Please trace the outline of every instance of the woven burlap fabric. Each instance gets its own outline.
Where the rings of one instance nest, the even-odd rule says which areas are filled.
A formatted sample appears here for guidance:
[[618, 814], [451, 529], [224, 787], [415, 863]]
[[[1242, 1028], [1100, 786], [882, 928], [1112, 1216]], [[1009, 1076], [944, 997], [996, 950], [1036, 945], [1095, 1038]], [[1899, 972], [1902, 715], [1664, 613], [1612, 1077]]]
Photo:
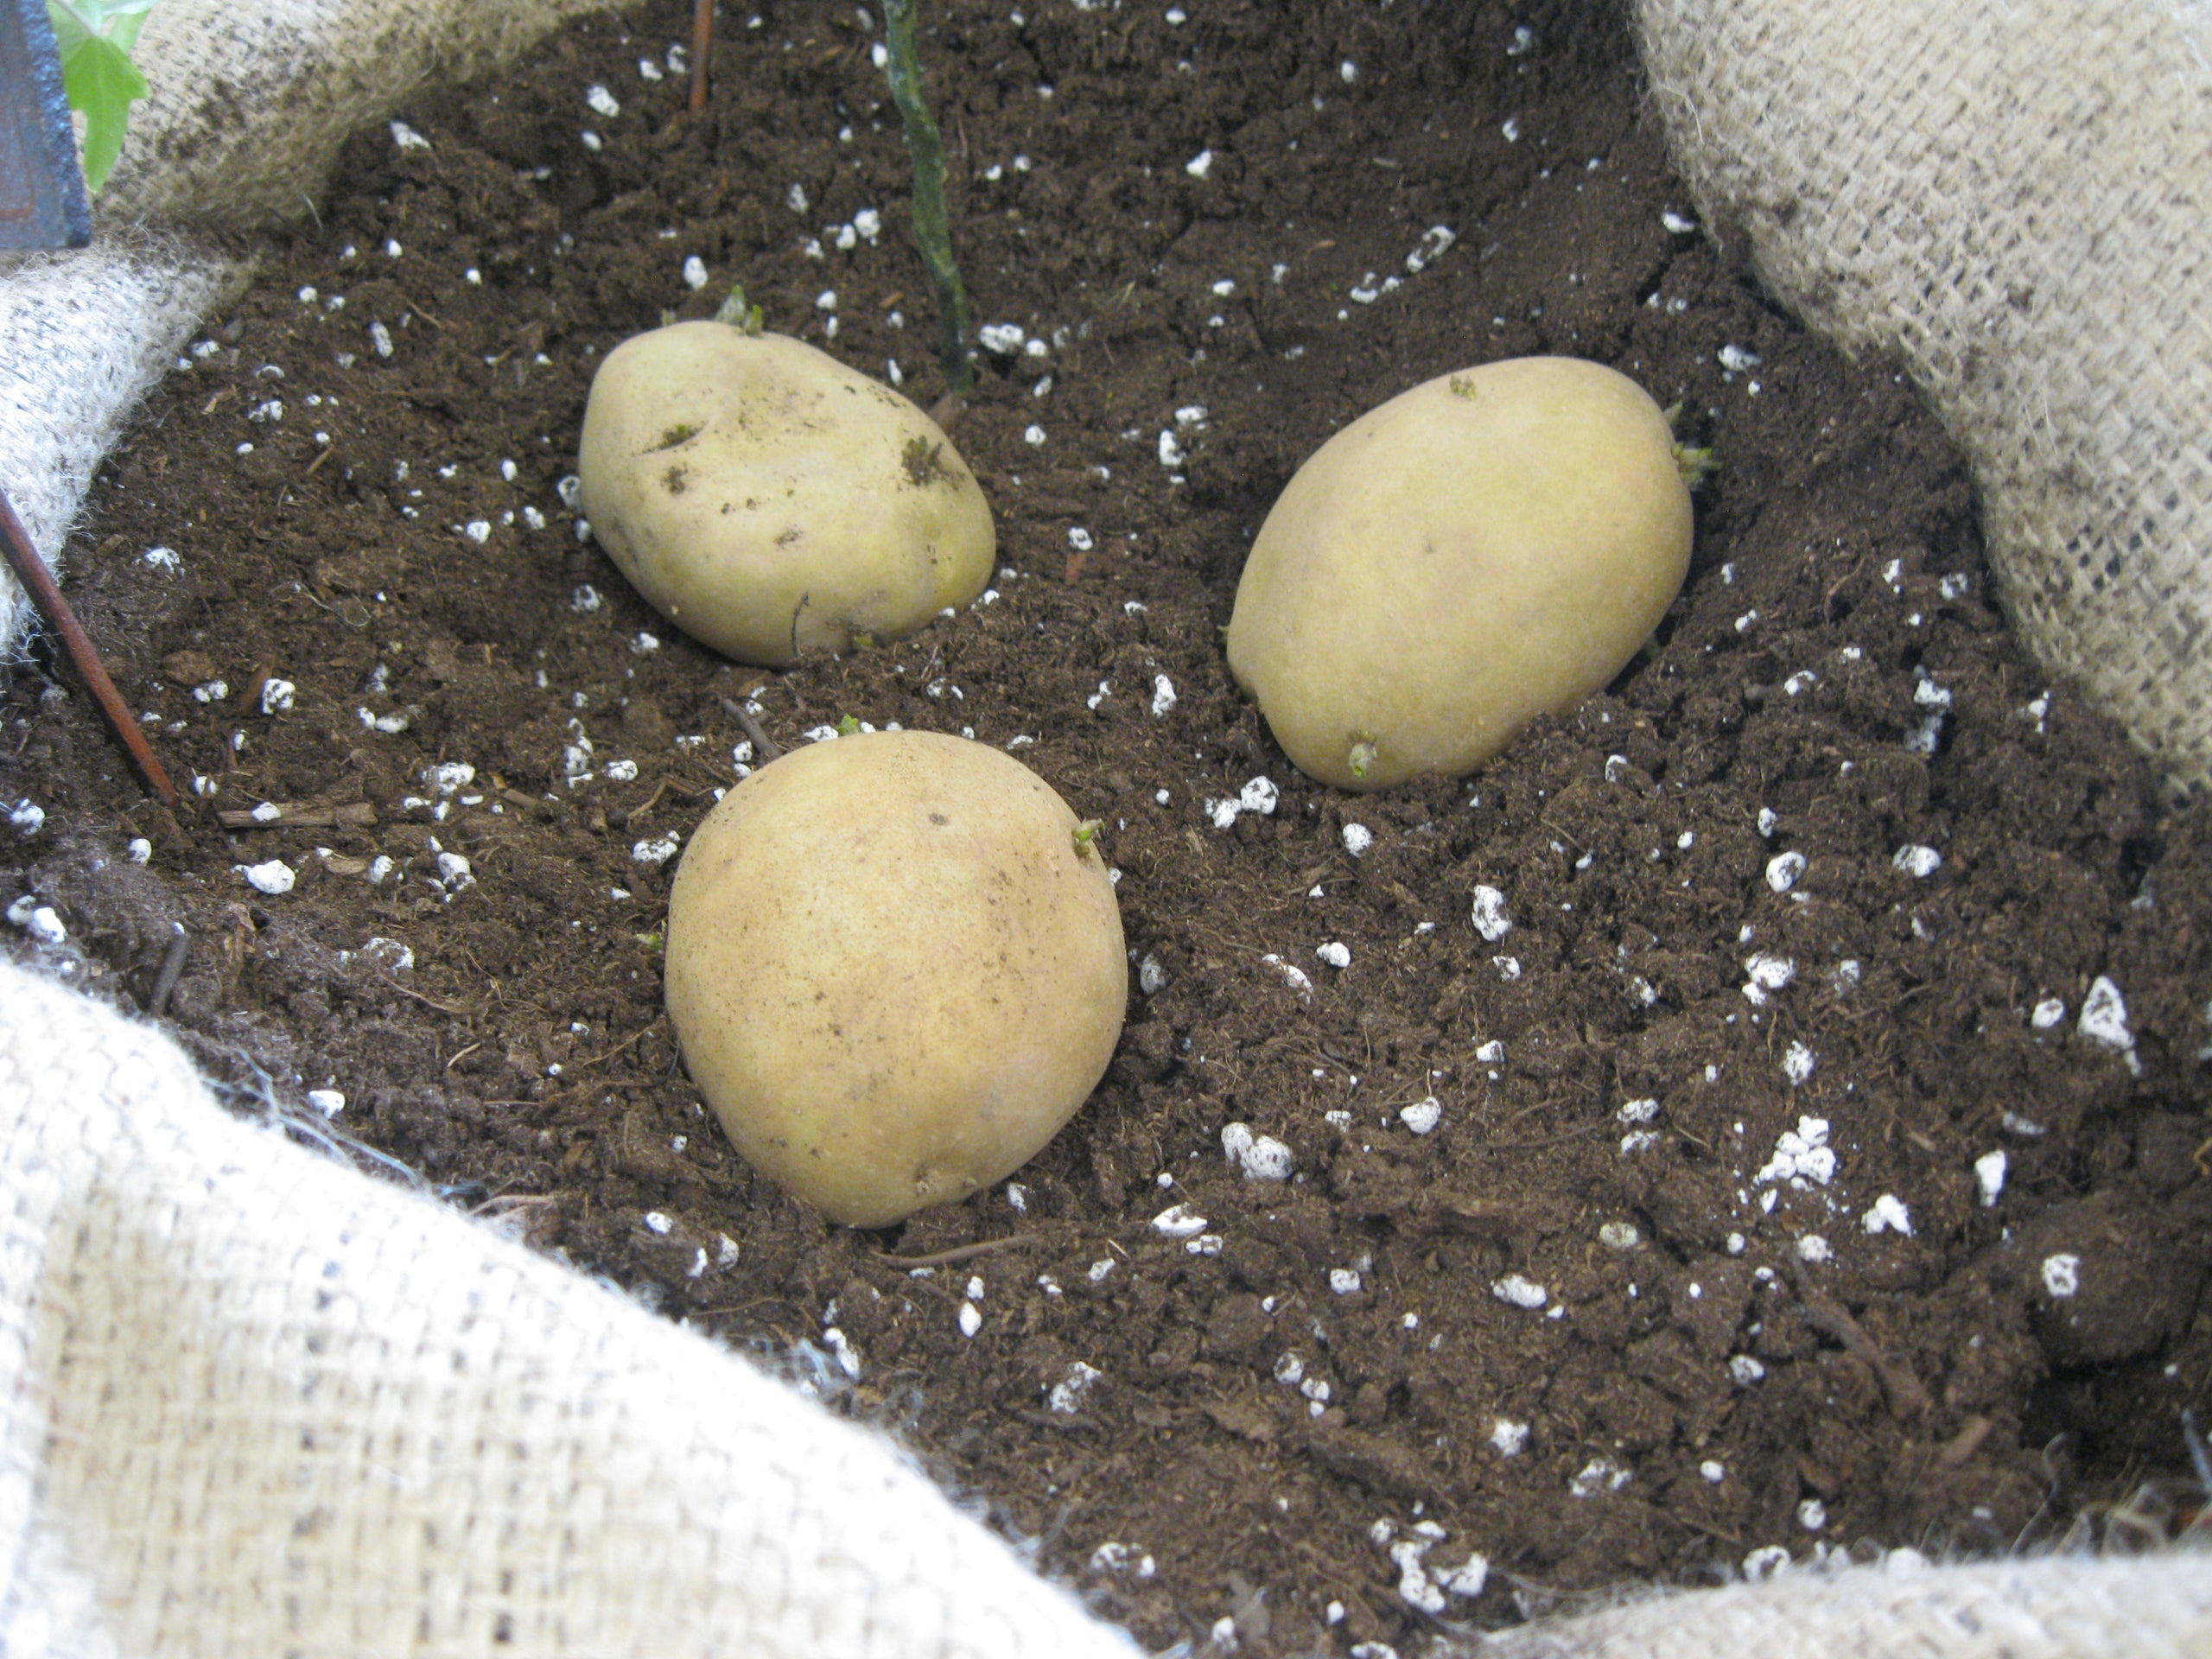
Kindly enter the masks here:
[[1039, 1579], [892, 1450], [725, 1351], [429, 1200], [365, 1178], [222, 1110], [165, 1038], [0, 963], [0, 1650], [10, 1655], [744, 1656], [868, 1659], [1128, 1659], [1134, 1649]]
[[[124, 150], [97, 205], [95, 246], [69, 254], [0, 257], [0, 482], [43, 556], [55, 566], [94, 469], [143, 395], [173, 365], [192, 329], [251, 275], [257, 228], [309, 215], [345, 139], [426, 82], [486, 71], [570, 17], [609, 0], [162, 0], [149, 15], [135, 54], [152, 89], [133, 109]], [[0, 567], [0, 657], [13, 646], [29, 615], [12, 578]]]
[[1846, 346], [1900, 355], [1968, 457], [1984, 501], [1984, 531], [2002, 596], [2024, 641], [2051, 671], [2076, 680], [2183, 786], [2212, 780], [2212, 9], [2196, 0], [1965, 0], [1829, 7], [1770, 0], [1637, 0], [1646, 69], [1675, 156], [1709, 224], [1746, 238], [1762, 281], [1800, 315]]
[[2212, 1558], [2200, 1554], [2135, 1560], [2059, 1558], [1946, 1567], [1870, 1566], [1838, 1572], [1794, 1570], [1773, 1580], [1641, 1601], [1551, 1625], [1533, 1626], [1492, 1638], [1480, 1648], [1481, 1659], [2164, 1659], [2212, 1654]]
[[160, 0], [149, 15], [135, 54], [152, 89], [133, 109], [127, 144], [97, 207], [104, 227], [148, 221], [237, 231], [309, 216], [344, 141], [425, 83], [477, 75], [522, 51], [570, 17], [611, 4], [613, 0]]
[[[109, 238], [81, 251], [0, 257], [0, 484], [40, 551], [54, 565], [93, 474], [134, 408], [162, 373], [173, 365], [177, 350], [198, 320], [243, 282], [246, 269], [241, 260], [188, 238], [162, 234]], [[4, 565], [0, 565], [0, 658], [6, 656], [29, 618], [29, 606]]]

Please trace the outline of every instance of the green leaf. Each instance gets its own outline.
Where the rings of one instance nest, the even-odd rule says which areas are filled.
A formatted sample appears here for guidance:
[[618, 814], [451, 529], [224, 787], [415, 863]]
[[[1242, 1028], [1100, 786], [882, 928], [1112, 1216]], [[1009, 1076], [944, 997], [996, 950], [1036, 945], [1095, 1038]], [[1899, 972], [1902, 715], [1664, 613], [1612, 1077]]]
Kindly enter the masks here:
[[49, 0], [49, 14], [54, 27], [68, 103], [86, 118], [82, 163], [87, 191], [97, 194], [120, 154], [130, 103], [147, 95], [149, 86], [128, 55], [154, 0]]

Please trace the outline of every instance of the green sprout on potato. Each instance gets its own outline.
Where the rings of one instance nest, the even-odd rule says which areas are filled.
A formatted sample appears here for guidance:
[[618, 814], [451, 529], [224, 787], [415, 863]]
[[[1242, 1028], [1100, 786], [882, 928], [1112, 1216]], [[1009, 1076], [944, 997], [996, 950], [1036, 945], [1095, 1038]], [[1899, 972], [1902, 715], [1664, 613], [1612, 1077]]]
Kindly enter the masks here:
[[759, 336], [763, 331], [766, 315], [760, 306], [749, 303], [745, 289], [739, 284], [734, 284], [715, 315], [715, 321], [735, 327], [748, 336]]
[[[1719, 470], [1712, 448], [1693, 447], [1679, 438], [1672, 444], [1672, 453], [1685, 487], [1694, 491], [1699, 488]], [[1684, 406], [1678, 401], [1662, 412], [1671, 431], [1678, 429]]]

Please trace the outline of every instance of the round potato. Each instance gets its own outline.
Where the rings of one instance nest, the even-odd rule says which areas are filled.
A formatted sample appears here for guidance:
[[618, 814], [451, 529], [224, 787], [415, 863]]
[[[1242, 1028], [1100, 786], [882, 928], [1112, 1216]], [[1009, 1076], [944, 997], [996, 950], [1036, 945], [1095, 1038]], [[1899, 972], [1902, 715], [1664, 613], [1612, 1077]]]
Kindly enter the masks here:
[[1421, 773], [1461, 775], [1499, 749], [1540, 713], [1565, 711], [1607, 683], [1631, 658], [1675, 597], [1688, 569], [1693, 510], [1666, 417], [1636, 383], [1598, 364], [1563, 357], [1510, 359], [1433, 379], [1389, 400], [1332, 437], [1295, 474], [1262, 526], [1241, 577], [1225, 643], [1230, 671], [1258, 703], [1281, 748], [1303, 772], [1341, 789], [1379, 790]]
[[687, 321], [629, 339], [607, 355], [594, 375], [583, 421], [578, 465], [582, 510], [608, 556], [658, 611], [702, 644], [746, 664], [781, 667], [813, 651], [844, 652], [858, 635], [884, 641], [911, 632], [943, 608], [967, 604], [983, 589], [996, 549], [989, 509], [974, 477], [942, 430], [906, 398], [801, 341], [710, 321]]
[[1046, 782], [1000, 751], [969, 741], [927, 733], [871, 733], [825, 741], [776, 760], [734, 788], [702, 823], [673, 883], [666, 932], [665, 998], [691, 1077], [745, 1159], [835, 1221], [882, 1226], [927, 1205], [960, 1199], [1013, 1172], [1050, 1141], [1096, 1086], [1118, 1040], [1127, 999], [1126, 952], [1113, 885], [1085, 828]]

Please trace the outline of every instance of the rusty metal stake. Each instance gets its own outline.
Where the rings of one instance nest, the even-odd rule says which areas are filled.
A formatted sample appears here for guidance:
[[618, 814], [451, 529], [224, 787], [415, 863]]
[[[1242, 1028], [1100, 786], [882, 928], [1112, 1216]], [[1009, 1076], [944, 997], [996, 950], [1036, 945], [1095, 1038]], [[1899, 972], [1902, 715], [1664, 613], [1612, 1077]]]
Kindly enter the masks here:
[[8, 563], [48, 625], [60, 636], [76, 671], [90, 690], [149, 787], [163, 805], [175, 809], [179, 801], [174, 786], [104, 666], [96, 650], [58, 586], [3, 491], [0, 491], [0, 543]]

